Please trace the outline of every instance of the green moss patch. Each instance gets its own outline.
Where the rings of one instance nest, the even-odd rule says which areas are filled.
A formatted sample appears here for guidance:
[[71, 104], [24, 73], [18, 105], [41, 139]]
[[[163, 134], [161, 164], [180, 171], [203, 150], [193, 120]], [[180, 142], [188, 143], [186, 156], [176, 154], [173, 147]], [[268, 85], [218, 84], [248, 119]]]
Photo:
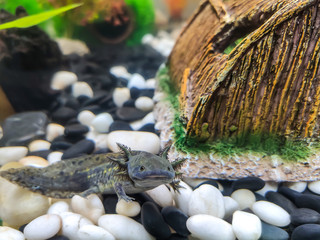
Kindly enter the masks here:
[[179, 92], [174, 87], [169, 76], [167, 67], [162, 67], [158, 72], [157, 77], [161, 90], [167, 94], [166, 100], [171, 103], [171, 105], [174, 111], [173, 128], [175, 145], [179, 151], [196, 154], [201, 152], [208, 153], [216, 153], [222, 156], [229, 156], [250, 151], [257, 152], [267, 155], [279, 155], [283, 160], [294, 161], [302, 160], [308, 157], [312, 152], [310, 147], [305, 141], [296, 141], [288, 139], [284, 137], [273, 134], [256, 134], [244, 133], [240, 136], [232, 137], [209, 142], [201, 142], [198, 138], [186, 137], [185, 120], [181, 118], [179, 102]]

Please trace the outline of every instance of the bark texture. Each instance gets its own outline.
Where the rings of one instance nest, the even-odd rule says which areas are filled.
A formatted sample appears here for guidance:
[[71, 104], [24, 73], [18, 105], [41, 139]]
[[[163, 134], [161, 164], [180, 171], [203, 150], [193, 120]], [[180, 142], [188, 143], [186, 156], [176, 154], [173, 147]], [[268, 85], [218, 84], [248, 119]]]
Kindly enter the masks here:
[[[207, 0], [203, 1], [182, 32], [169, 58], [168, 64], [171, 80], [180, 93], [180, 103], [182, 115], [187, 121], [186, 128], [187, 136], [195, 136], [203, 140], [213, 140], [225, 137], [237, 136], [248, 133], [255, 134], [265, 133], [285, 136], [296, 139], [318, 138], [320, 130], [319, 108], [320, 98], [320, 0], [258, 0], [254, 1], [242, 0]], [[240, 37], [245, 37], [237, 47], [229, 54], [223, 54], [226, 47]]]

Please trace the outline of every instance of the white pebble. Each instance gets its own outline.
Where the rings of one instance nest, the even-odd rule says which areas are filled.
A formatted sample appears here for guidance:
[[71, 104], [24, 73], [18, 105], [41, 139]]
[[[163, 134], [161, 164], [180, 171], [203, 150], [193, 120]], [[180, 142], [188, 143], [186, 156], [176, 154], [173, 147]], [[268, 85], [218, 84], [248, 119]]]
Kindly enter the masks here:
[[113, 120], [112, 116], [108, 113], [100, 113], [92, 120], [91, 124], [95, 131], [99, 132], [100, 133], [104, 133], [109, 131], [109, 128], [113, 121]]
[[284, 209], [277, 205], [271, 202], [265, 201], [256, 201], [252, 206], [252, 210], [259, 218], [267, 223], [280, 227], [284, 227], [290, 224], [290, 215]]
[[79, 240], [115, 240], [115, 237], [106, 230], [100, 227], [93, 225], [85, 225], [80, 228], [78, 232], [78, 236]]
[[151, 111], [153, 109], [154, 105], [154, 103], [152, 99], [148, 97], [144, 96], [137, 98], [135, 102], [135, 106], [136, 108], [141, 110], [144, 111]]
[[35, 151], [47, 150], [50, 149], [51, 143], [47, 141], [43, 140], [35, 140], [31, 142], [28, 146], [30, 152]]
[[120, 215], [114, 214], [107, 214], [100, 217], [98, 223], [99, 226], [105, 229], [109, 232], [118, 240], [154, 240], [154, 239], [145, 229], [141, 224], [128, 217]]
[[131, 97], [129, 88], [115, 88], [113, 92], [112, 98], [113, 96], [113, 101], [117, 107], [122, 107], [124, 103], [130, 99]]
[[320, 194], [320, 181], [312, 181], [314, 182], [309, 182], [308, 185], [308, 189], [313, 192], [317, 194]]
[[256, 199], [256, 198], [253, 192], [247, 189], [238, 189], [231, 194], [231, 198], [238, 202], [240, 210], [242, 210], [246, 208], [251, 208], [252, 204], [255, 203]]
[[116, 77], [121, 78], [129, 79], [131, 76], [131, 75], [124, 66], [114, 66], [110, 68], [110, 73]]
[[92, 222], [96, 224], [97, 223], [99, 218], [105, 213], [103, 204], [102, 203], [99, 197], [95, 194], [92, 194], [85, 198], [84, 198], [78, 195], [73, 196], [71, 200], [71, 207], [75, 213], [78, 213], [92, 221]]
[[56, 137], [61, 136], [64, 134], [64, 130], [65, 130], [64, 126], [63, 126], [59, 124], [54, 123], [50, 123], [47, 125], [46, 134], [46, 139], [51, 142], [51, 141], [55, 139]]
[[94, 141], [95, 145], [95, 149], [97, 150], [101, 149], [105, 149], [107, 148], [108, 134], [97, 134], [93, 136], [94, 135], [90, 136], [89, 135], [88, 133], [87, 138], [88, 139], [92, 139], [90, 140]]
[[137, 73], [133, 73], [135, 74], [132, 74], [131, 78], [129, 79], [128, 86], [127, 86], [129, 89], [134, 87], [140, 89], [141, 89], [145, 88], [146, 84], [145, 80], [143, 76]]
[[235, 237], [231, 224], [219, 218], [210, 215], [200, 214], [199, 215], [195, 215], [190, 217], [187, 221], [186, 224], [189, 231], [191, 232], [192, 236], [202, 240], [235, 240]]
[[77, 119], [81, 124], [85, 125], [90, 126], [92, 121], [95, 117], [95, 113], [94, 115], [91, 111], [85, 110], [83, 111], [82, 111], [78, 114]]
[[93, 223], [88, 219], [84, 217], [79, 214], [74, 213], [70, 212], [64, 212], [60, 214], [61, 220], [62, 218], [62, 223], [61, 234], [67, 237], [71, 240], [78, 240], [78, 239], [77, 235], [80, 228], [86, 225], [93, 225]]
[[20, 159], [18, 162], [25, 166], [30, 166], [38, 168], [47, 167], [49, 164], [49, 162], [45, 159], [41, 157], [37, 156], [27, 156], [25, 157]]
[[278, 188], [278, 184], [279, 183], [275, 182], [267, 181], [269, 182], [265, 182], [265, 186], [261, 189], [258, 191], [255, 192], [261, 195], [261, 196], [265, 196], [265, 194], [269, 191], [271, 191], [276, 192]]
[[3, 130], [1, 126], [0, 127], [0, 140], [3, 136]]
[[7, 240], [25, 240], [23, 233], [13, 228], [5, 226], [0, 226], [0, 239]]
[[191, 216], [199, 214], [205, 214], [214, 216], [219, 218], [223, 218], [225, 214], [224, 202], [222, 193], [215, 187], [211, 185], [205, 184], [204, 184], [199, 187], [192, 192], [189, 202], [189, 206], [188, 215]]
[[162, 207], [171, 206], [173, 206], [173, 197], [169, 189], [163, 184], [153, 189], [146, 191], [146, 192], [156, 203]]
[[83, 95], [88, 97], [91, 98], [94, 96], [92, 88], [91, 88], [88, 83], [84, 82], [77, 82], [72, 85], [72, 95], [76, 98]]
[[64, 201], [60, 201], [53, 203], [49, 208], [47, 212], [47, 214], [55, 214], [59, 215], [64, 212], [70, 212], [70, 207], [68, 203]]
[[131, 124], [130, 125], [131, 127], [134, 131], [137, 131], [145, 124], [141, 121], [143, 120], [137, 120], [129, 123]]
[[150, 44], [154, 38], [155, 37], [151, 34], [146, 34], [142, 37], [141, 42], [141, 43], [146, 44]]
[[238, 202], [236, 201], [232, 198], [228, 196], [224, 196], [223, 199], [224, 200], [225, 214], [224, 219], [226, 219], [230, 216], [236, 211], [240, 209]]
[[285, 185], [283, 186], [286, 186], [291, 189], [301, 193], [302, 192], [307, 188], [307, 182], [287, 182], [283, 184]]
[[64, 55], [69, 55], [73, 53], [74, 53], [80, 56], [84, 56], [86, 54], [90, 53], [90, 49], [87, 46], [85, 42], [79, 40], [67, 38], [55, 38], [55, 40], [58, 44], [59, 47], [63, 54]]
[[28, 223], [24, 229], [24, 234], [27, 239], [37, 240], [41, 240], [50, 238], [56, 235], [59, 231], [61, 227], [61, 220], [60, 216], [53, 214], [46, 214], [48, 215], [43, 215], [33, 220], [29, 223]]
[[155, 122], [154, 113], [152, 112], [148, 113], [142, 120], [143, 121], [141, 121], [143, 125], [151, 123], [152, 124], [156, 123]]
[[233, 213], [232, 223], [232, 227], [237, 239], [242, 240], [258, 240], [260, 237], [262, 232], [261, 223], [260, 219], [255, 215], [253, 214], [242, 211], [237, 211]]
[[135, 201], [127, 202], [125, 200], [121, 199], [117, 202], [116, 209], [116, 213], [118, 213], [118, 214], [130, 217], [134, 217], [138, 215], [140, 213], [141, 209], [141, 207], [139, 203]]
[[146, 86], [145, 87], [149, 89], [155, 89], [156, 87], [157, 82], [155, 78], [151, 78], [147, 80], [146, 81]]
[[78, 78], [76, 74], [72, 72], [66, 71], [60, 71], [55, 73], [51, 81], [51, 88], [55, 90], [62, 90], [69, 86], [78, 81]]
[[173, 195], [176, 206], [183, 212], [187, 215], [188, 215], [189, 203], [190, 197], [193, 191], [191, 187], [189, 185], [182, 181], [180, 181], [179, 184], [181, 187], [177, 193], [177, 191], [173, 192]]
[[63, 153], [64, 152], [55, 151], [50, 153], [49, 153], [47, 157], [47, 159], [50, 165], [51, 164], [52, 164], [56, 162], [61, 161], [61, 160]]
[[112, 150], [113, 152], [117, 152], [120, 150], [119, 149], [116, 143], [120, 143], [125, 145], [129, 147], [133, 150], [138, 150], [145, 151], [156, 154], [159, 153], [160, 149], [160, 140], [158, 136], [156, 134], [148, 132], [136, 131], [114, 131], [108, 134], [108, 140], [107, 144], [108, 148]]
[[17, 161], [22, 158], [26, 156], [28, 152], [28, 148], [26, 147], [19, 147], [14, 146], [10, 147], [0, 147], [0, 165], [3, 165], [9, 162]]

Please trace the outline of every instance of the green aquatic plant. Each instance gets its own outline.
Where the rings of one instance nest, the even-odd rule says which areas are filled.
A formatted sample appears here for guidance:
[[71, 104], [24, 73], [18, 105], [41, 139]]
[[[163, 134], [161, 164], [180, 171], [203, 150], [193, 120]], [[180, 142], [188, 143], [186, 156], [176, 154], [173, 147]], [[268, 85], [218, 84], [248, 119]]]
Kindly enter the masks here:
[[71, 4], [57, 9], [51, 10], [44, 12], [24, 17], [8, 22], [1, 24], [0, 25], [0, 30], [11, 28], [26, 28], [34, 26], [39, 24], [55, 16], [75, 8], [80, 6], [83, 4], [81, 3], [77, 4]]

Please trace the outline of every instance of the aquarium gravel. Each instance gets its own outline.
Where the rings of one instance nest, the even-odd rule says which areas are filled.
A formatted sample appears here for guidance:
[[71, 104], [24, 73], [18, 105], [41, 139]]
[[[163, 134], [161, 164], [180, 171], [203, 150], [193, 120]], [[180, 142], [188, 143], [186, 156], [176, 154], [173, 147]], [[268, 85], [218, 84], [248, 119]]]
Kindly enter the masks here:
[[[70, 200], [50, 199], [30, 192], [1, 179], [0, 186], [0, 215], [4, 223], [0, 230], [0, 239], [75, 239], [207, 239], [291, 239], [295, 240], [320, 238], [320, 182], [310, 182], [286, 183], [266, 182], [256, 177], [251, 177], [235, 180], [218, 179], [214, 180], [200, 179], [191, 179], [184, 173], [178, 192], [169, 187], [163, 185], [144, 193], [131, 195], [136, 199], [131, 202], [119, 201], [116, 195], [91, 195], [85, 199], [76, 195]], [[164, 144], [160, 140], [152, 111], [156, 102], [162, 99], [161, 94], [155, 92], [156, 84], [155, 75], [160, 65], [165, 61], [165, 57], [150, 46], [146, 44], [132, 48], [126, 48], [121, 50], [119, 55], [108, 54], [108, 51], [93, 50], [91, 54], [80, 56], [74, 53], [65, 57], [72, 67], [67, 71], [57, 72], [51, 83], [52, 88], [61, 91], [51, 108], [45, 111], [23, 112], [7, 117], [2, 126], [3, 136], [0, 141], [0, 163], [3, 169], [25, 165], [37, 167], [44, 167], [59, 161], [87, 154], [105, 153], [117, 151], [116, 143], [120, 142], [135, 149], [158, 153]], [[152, 36], [146, 36], [145, 42], [150, 44]], [[166, 39], [167, 44], [173, 39]]]

